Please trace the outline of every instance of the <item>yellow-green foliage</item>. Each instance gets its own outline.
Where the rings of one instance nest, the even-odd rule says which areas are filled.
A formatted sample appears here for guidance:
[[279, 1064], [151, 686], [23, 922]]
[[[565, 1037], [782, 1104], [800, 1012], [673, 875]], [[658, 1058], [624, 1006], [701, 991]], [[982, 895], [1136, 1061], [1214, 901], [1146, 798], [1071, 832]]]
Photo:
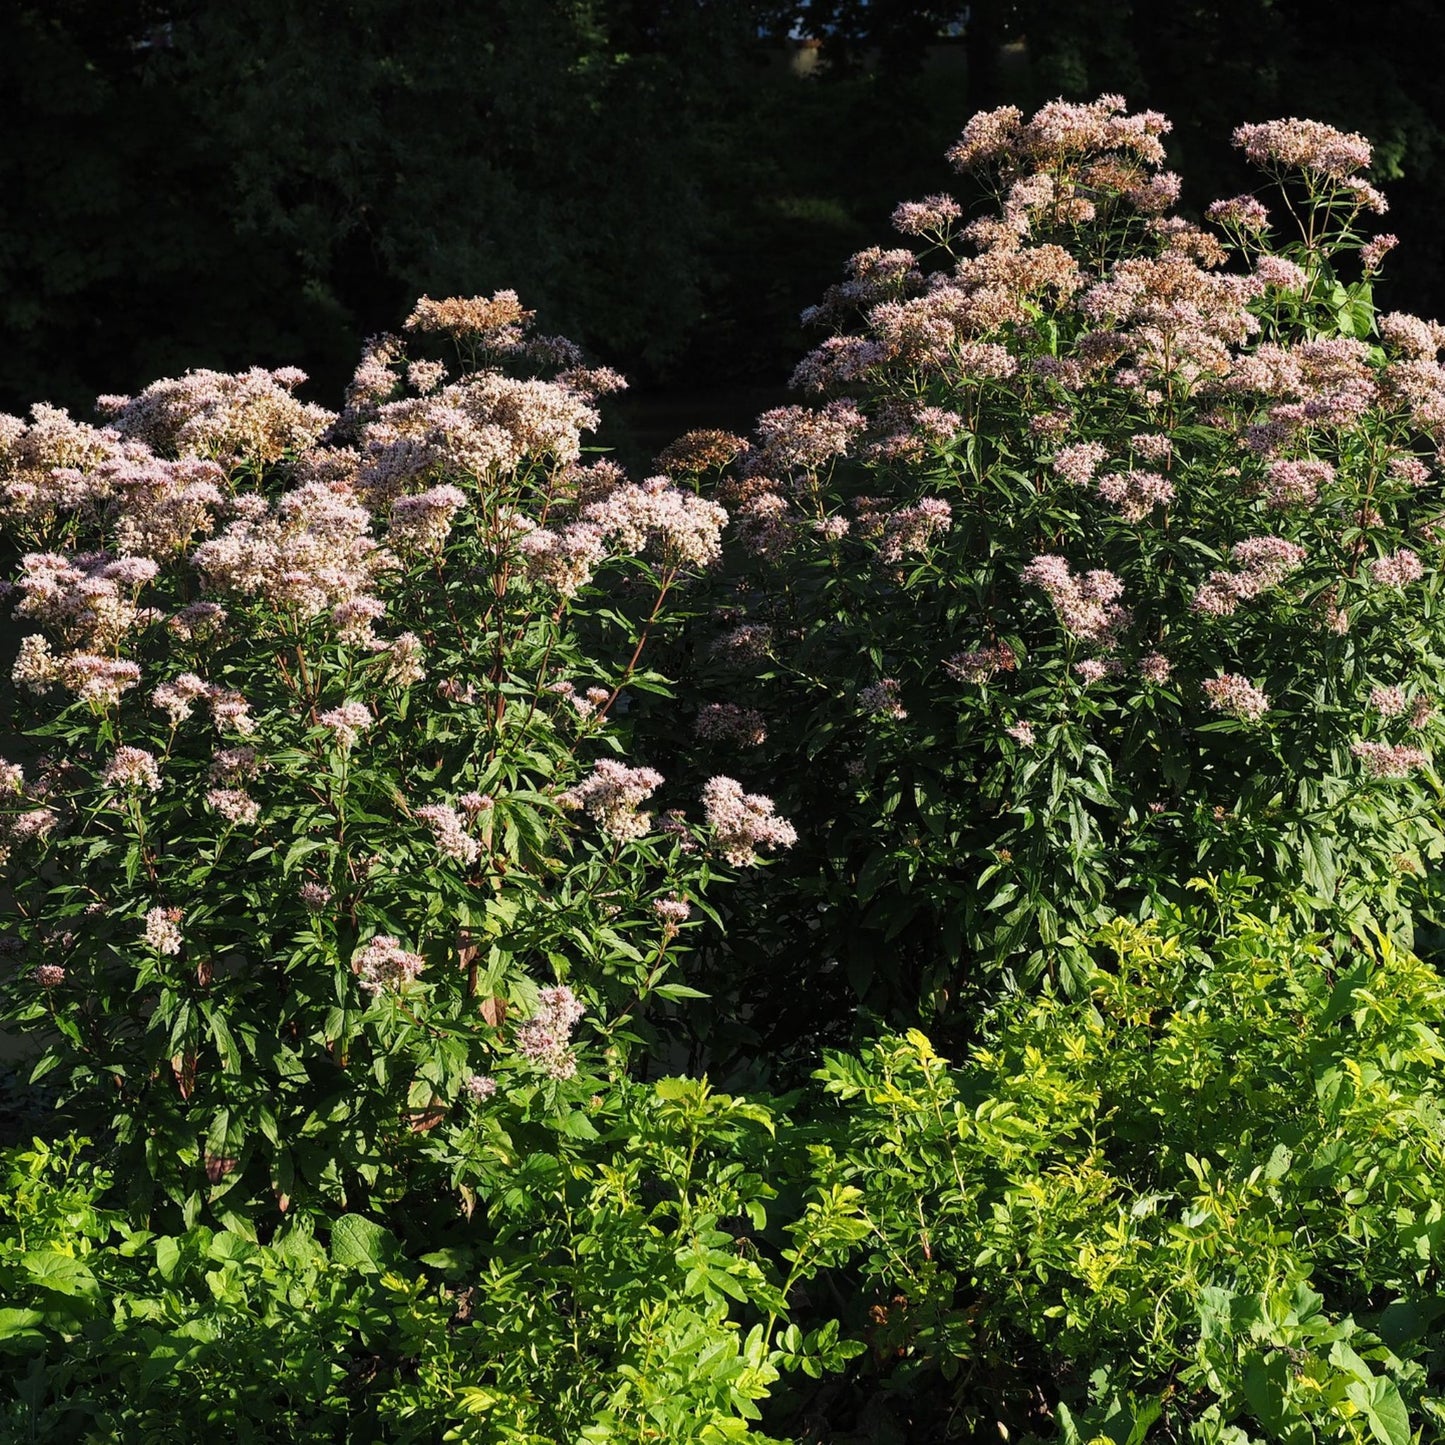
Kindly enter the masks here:
[[949, 1380], [964, 1416], [1018, 1418], [1043, 1431], [1052, 1412], [1069, 1440], [1093, 1438], [1141, 1439], [1155, 1416], [1165, 1437], [1225, 1441], [1330, 1439], [1408, 1445], [1411, 1424], [1445, 1420], [1425, 1378], [1435, 1321], [1445, 1310], [1436, 1281], [1445, 1232], [1438, 1187], [1445, 1161], [1438, 1083], [1445, 995], [1435, 973], [1388, 942], [1343, 959], [1283, 926], [1243, 914], [1211, 934], [1181, 919], [1108, 925], [1090, 1007], [1048, 996], [1003, 1007], [983, 1044], [955, 1066], [939, 1058], [921, 1032], [885, 1038], [858, 1057], [830, 1057], [822, 1076], [841, 1107], [835, 1144], [816, 1153], [824, 1179], [858, 1184], [874, 1231], [865, 1272], [879, 1299], [873, 1358], [912, 1392], [936, 1369]]

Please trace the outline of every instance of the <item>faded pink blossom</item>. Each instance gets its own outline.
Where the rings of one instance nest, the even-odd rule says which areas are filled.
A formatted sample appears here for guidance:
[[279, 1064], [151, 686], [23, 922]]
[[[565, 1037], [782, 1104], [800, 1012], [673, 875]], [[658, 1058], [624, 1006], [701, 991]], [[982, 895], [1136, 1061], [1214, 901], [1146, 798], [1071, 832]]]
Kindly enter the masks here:
[[1090, 686], [1107, 678], [1118, 675], [1121, 669], [1116, 660], [1086, 659], [1073, 664], [1072, 670], [1085, 686]]
[[1369, 567], [1371, 578], [1379, 586], [1403, 587], [1423, 577], [1423, 567], [1417, 554], [1409, 549], [1399, 549], [1374, 560]]
[[759, 746], [766, 742], [767, 732], [765, 720], [760, 712], [729, 703], [705, 704], [699, 711], [695, 725], [697, 737], [711, 741], [726, 740], [750, 747]]
[[673, 895], [667, 897], [654, 899], [651, 906], [654, 913], [663, 923], [664, 933], [670, 938], [676, 934], [680, 926], [690, 919], [692, 912], [691, 904]]
[[1156, 506], [1167, 506], [1175, 496], [1173, 485], [1156, 471], [1132, 470], [1121, 475], [1110, 475], [1100, 478], [1096, 484], [1098, 494], [1117, 508], [1122, 519], [1130, 523], [1142, 521]]
[[917, 236], [945, 235], [962, 215], [962, 208], [956, 200], [945, 194], [935, 194], [918, 201], [901, 203], [895, 210], [891, 218], [893, 227], [902, 234]]
[[704, 787], [702, 797], [706, 822], [713, 832], [715, 844], [729, 864], [740, 868], [757, 862], [757, 847], [787, 848], [793, 845], [797, 838], [794, 828], [776, 813], [774, 803], [765, 796], [745, 794], [739, 782], [722, 775], [711, 778]]
[[259, 803], [244, 790], [236, 788], [213, 788], [206, 793], [206, 803], [231, 825], [250, 825], [258, 820], [260, 812]]
[[1052, 464], [1054, 472], [1065, 480], [1075, 485], [1082, 486], [1092, 480], [1099, 466], [1107, 457], [1107, 448], [1096, 442], [1080, 442], [1061, 448], [1056, 455]]
[[583, 508], [580, 520], [633, 555], [651, 552], [667, 565], [707, 567], [720, 556], [722, 530], [729, 517], [722, 507], [674, 485], [668, 477], [658, 476], [639, 484], [621, 484], [606, 497]]
[[1303, 291], [1308, 283], [1308, 278], [1302, 268], [1283, 257], [1268, 254], [1258, 257], [1253, 275], [1265, 286], [1287, 291]]
[[884, 678], [862, 689], [858, 695], [858, 703], [863, 710], [877, 716], [903, 720], [909, 715], [899, 701], [900, 686], [898, 679]]
[[377, 935], [356, 950], [352, 959], [352, 971], [360, 978], [360, 986], [366, 993], [377, 994], [387, 989], [398, 990], [416, 978], [426, 965], [422, 955], [404, 950], [396, 938], [386, 935]]
[[156, 906], [147, 911], [144, 935], [145, 943], [159, 954], [173, 956], [179, 954], [183, 943], [183, 937], [179, 925], [183, 916], [181, 909]]
[[1391, 745], [1379, 742], [1357, 741], [1351, 745], [1351, 753], [1361, 760], [1372, 777], [1384, 779], [1401, 779], [1428, 763], [1428, 755], [1420, 749], [1403, 745]]
[[1122, 584], [1112, 572], [1098, 568], [1076, 578], [1064, 559], [1054, 555], [1040, 555], [1026, 565], [1020, 574], [1022, 582], [1038, 586], [1048, 595], [1060, 622], [1071, 634], [1085, 641], [1111, 642], [1119, 630], [1128, 623], [1129, 614], [1116, 600], [1122, 592]]
[[206, 683], [194, 673], [182, 673], [170, 682], [162, 684], [151, 693], [151, 701], [153, 705], [167, 714], [173, 727], [183, 720], [191, 716], [195, 701], [207, 695], [209, 689]]
[[1381, 266], [1384, 256], [1399, 244], [1399, 238], [1393, 234], [1382, 234], [1365, 243], [1360, 249], [1360, 258], [1366, 273], [1377, 271]]
[[467, 819], [452, 807], [440, 804], [429, 804], [414, 809], [414, 816], [430, 830], [439, 852], [467, 866], [475, 863], [480, 855], [481, 845], [479, 840], [466, 831]]
[[370, 728], [374, 722], [373, 716], [365, 704], [355, 701], [349, 701], [319, 715], [318, 723], [334, 732], [337, 746], [345, 750], [353, 746], [360, 734]]
[[1138, 666], [1139, 673], [1147, 682], [1157, 685], [1162, 685], [1169, 680], [1172, 670], [1171, 662], [1162, 652], [1148, 652], [1140, 658]]
[[117, 749], [103, 771], [101, 777], [102, 786], [113, 789], [158, 791], [161, 786], [161, 779], [156, 760], [153, 754], [145, 750], [127, 746], [123, 746]]
[[951, 527], [952, 511], [947, 502], [937, 498], [925, 498], [912, 505], [890, 513], [883, 520], [883, 535], [878, 548], [879, 560], [889, 563], [899, 562], [904, 556], [923, 550]]
[[1320, 122], [1291, 118], [1241, 126], [1234, 131], [1234, 141], [1252, 162], [1267, 168], [1281, 167], [1309, 171], [1338, 181], [1353, 180], [1352, 173], [1369, 168], [1372, 158], [1372, 149], [1367, 139], [1357, 133], [1345, 133]]
[[663, 783], [662, 775], [651, 768], [630, 768], [614, 759], [602, 759], [595, 764], [591, 773], [580, 783], [558, 795], [557, 803], [564, 808], [584, 810], [604, 831], [621, 843], [643, 837], [650, 830], [651, 814], [639, 811], [639, 805]]
[[576, 1060], [570, 1044], [572, 1031], [587, 1010], [566, 985], [557, 985], [539, 990], [537, 1011], [517, 1029], [516, 1044], [518, 1053], [553, 1079], [561, 1081], [573, 1077], [576, 1072]]
[[1210, 704], [1215, 710], [1225, 712], [1247, 721], [1257, 721], [1269, 710], [1270, 701], [1266, 694], [1242, 676], [1235, 674], [1224, 674], [1218, 677], [1204, 680], [1202, 685]]
[[1299, 460], [1282, 460], [1272, 463], [1267, 471], [1267, 502], [1270, 507], [1278, 509], [1299, 505], [1310, 505], [1317, 501], [1321, 488], [1330, 484], [1336, 476], [1334, 465], [1319, 459], [1308, 458]]
[[1376, 686], [1370, 691], [1370, 703], [1381, 715], [1388, 718], [1402, 715], [1407, 709], [1408, 703], [1402, 688], [1398, 686]]
[[1268, 210], [1254, 196], [1242, 195], [1236, 197], [1214, 201], [1206, 209], [1207, 218], [1225, 226], [1251, 231], [1264, 230], [1269, 224]]

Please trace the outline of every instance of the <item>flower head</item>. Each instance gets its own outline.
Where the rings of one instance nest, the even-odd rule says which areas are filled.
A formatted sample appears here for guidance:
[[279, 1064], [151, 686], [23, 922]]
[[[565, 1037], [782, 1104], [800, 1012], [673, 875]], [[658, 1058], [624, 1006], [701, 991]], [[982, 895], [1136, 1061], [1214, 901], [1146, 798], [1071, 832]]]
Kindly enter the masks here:
[[175, 955], [179, 953], [184, 940], [179, 926], [182, 916], [181, 909], [156, 906], [147, 911], [144, 937], [147, 945], [162, 955]]
[[727, 862], [734, 866], [749, 866], [757, 861], [756, 849], [761, 846], [783, 848], [792, 846], [797, 838], [794, 828], [776, 813], [774, 803], [764, 796], [745, 794], [740, 784], [726, 776], [714, 776], [704, 787], [702, 794], [706, 822], [713, 831], [715, 841]]
[[374, 720], [370, 710], [361, 702], [349, 701], [319, 715], [318, 722], [333, 732], [338, 746], [344, 750], [353, 746], [359, 735], [373, 725]]
[[1257, 721], [1270, 709], [1270, 701], [1266, 694], [1242, 676], [1235, 674], [1224, 674], [1218, 677], [1204, 680], [1203, 687], [1212, 708], [1247, 721]]
[[130, 791], [148, 790], [154, 792], [161, 788], [161, 779], [155, 756], [146, 750], [124, 746], [117, 749], [103, 771], [101, 777], [102, 785], [112, 789]]
[[425, 967], [425, 960], [421, 955], [403, 949], [396, 938], [386, 935], [377, 935], [356, 950], [352, 960], [352, 972], [359, 976], [361, 989], [375, 995], [385, 990], [397, 990], [414, 980]]

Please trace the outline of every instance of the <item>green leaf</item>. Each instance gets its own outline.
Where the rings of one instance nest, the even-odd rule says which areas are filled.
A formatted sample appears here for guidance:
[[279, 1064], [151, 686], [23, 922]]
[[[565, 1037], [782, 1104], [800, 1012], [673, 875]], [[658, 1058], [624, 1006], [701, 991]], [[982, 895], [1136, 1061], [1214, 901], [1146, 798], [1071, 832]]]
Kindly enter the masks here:
[[97, 1297], [100, 1292], [99, 1284], [91, 1270], [79, 1260], [67, 1254], [48, 1251], [37, 1251], [24, 1253], [18, 1261], [33, 1283], [53, 1292], [72, 1297]]
[[332, 1229], [329, 1258], [337, 1266], [355, 1268], [367, 1273], [380, 1273], [399, 1258], [400, 1251], [396, 1240], [386, 1229], [363, 1216], [348, 1213], [337, 1219]]
[[44, 1339], [44, 1334], [35, 1327], [43, 1323], [44, 1315], [34, 1309], [16, 1308], [0, 1308], [0, 1347], [25, 1344]]
[[1407, 1408], [1394, 1381], [1381, 1377], [1374, 1377], [1369, 1384], [1356, 1380], [1347, 1387], [1346, 1396], [1364, 1414], [1379, 1445], [1411, 1445], [1412, 1435]]

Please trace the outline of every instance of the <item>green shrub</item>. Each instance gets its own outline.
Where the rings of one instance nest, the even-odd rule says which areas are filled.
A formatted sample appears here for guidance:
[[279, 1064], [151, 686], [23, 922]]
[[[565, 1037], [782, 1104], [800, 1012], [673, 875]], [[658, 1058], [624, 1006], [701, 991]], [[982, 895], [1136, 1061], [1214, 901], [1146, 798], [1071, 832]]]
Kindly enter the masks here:
[[837, 1103], [829, 1148], [816, 1154], [821, 1184], [859, 1189], [870, 1233], [858, 1288], [875, 1301], [863, 1391], [946, 1439], [971, 1439], [994, 1422], [1064, 1441], [1169, 1439], [1219, 1442], [1336, 1440], [1401, 1445], [1445, 1426], [1438, 1371], [1445, 1356], [1445, 1219], [1437, 1186], [1445, 1160], [1441, 1083], [1445, 991], [1433, 971], [1389, 943], [1344, 958], [1281, 923], [1267, 923], [1224, 902], [1218, 925], [1196, 917], [1109, 924], [1099, 940], [1108, 955], [1077, 1002], [1052, 993], [1004, 1005], [968, 1058], [951, 1067], [918, 1031], [885, 1037], [855, 1056], [830, 1056], [821, 1076]]
[[667, 1079], [650, 1086], [621, 1086], [598, 1104], [610, 1125], [595, 1140], [559, 1141], [551, 1152], [496, 1130], [469, 1154], [470, 1176], [486, 1203], [469, 1216], [401, 1238], [360, 1213], [295, 1223], [265, 1245], [204, 1227], [158, 1237], [100, 1205], [111, 1179], [78, 1157], [74, 1143], [9, 1152], [0, 1204], [0, 1350], [13, 1368], [0, 1408], [0, 1441], [111, 1439], [191, 1442], [220, 1427], [234, 1440], [458, 1440], [499, 1445], [757, 1439], [760, 1405], [784, 1371], [820, 1378], [863, 1348], [840, 1340], [836, 1321], [788, 1322], [798, 1287], [847, 1253], [861, 1234], [854, 1191], [823, 1190], [790, 1222], [769, 1219], [777, 1121], [767, 1107], [714, 1093], [697, 1081]]

